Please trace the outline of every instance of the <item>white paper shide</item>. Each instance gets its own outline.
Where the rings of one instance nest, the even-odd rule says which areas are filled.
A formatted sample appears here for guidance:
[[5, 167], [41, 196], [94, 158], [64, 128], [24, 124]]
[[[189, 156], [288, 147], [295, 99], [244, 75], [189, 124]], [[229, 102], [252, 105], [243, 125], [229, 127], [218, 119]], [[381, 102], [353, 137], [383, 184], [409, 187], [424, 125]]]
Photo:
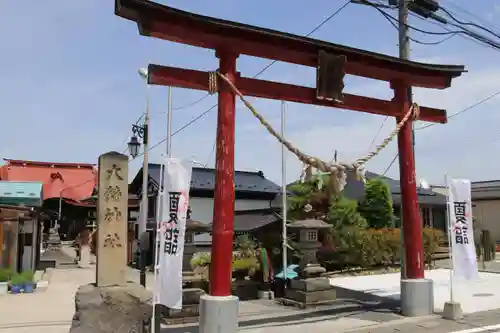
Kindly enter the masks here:
[[190, 162], [175, 158], [167, 158], [165, 163], [163, 184], [164, 192], [162, 200], [162, 210], [161, 219], [159, 223], [159, 244], [158, 263], [159, 269], [156, 281], [156, 302], [172, 309], [182, 309], [182, 268], [187, 214], [189, 203], [189, 194], [192, 169], [192, 165]]
[[476, 254], [474, 240], [471, 195], [471, 184], [470, 180], [462, 179], [451, 179], [448, 184], [449, 192], [449, 226], [452, 250], [453, 272], [455, 277], [469, 279], [474, 279], [478, 277], [478, 271]]

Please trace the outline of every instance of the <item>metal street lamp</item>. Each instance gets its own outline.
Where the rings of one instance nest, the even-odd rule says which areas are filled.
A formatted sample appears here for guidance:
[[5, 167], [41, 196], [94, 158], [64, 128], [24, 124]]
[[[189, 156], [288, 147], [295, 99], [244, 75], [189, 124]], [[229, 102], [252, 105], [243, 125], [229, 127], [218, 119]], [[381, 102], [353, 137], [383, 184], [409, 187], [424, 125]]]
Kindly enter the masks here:
[[137, 157], [139, 153], [139, 149], [141, 144], [136, 136], [135, 135], [131, 137], [129, 142], [128, 143], [128, 147], [130, 155], [134, 158], [136, 158]]
[[[140, 283], [142, 286], [146, 286], [146, 256], [149, 246], [149, 238], [146, 227], [148, 215], [148, 162], [148, 153], [149, 149], [148, 145], [150, 112], [149, 109], [149, 84], [146, 99], [146, 105], [145, 120], [142, 126], [135, 124], [132, 125], [132, 129], [133, 135], [128, 144], [129, 152], [132, 157], [135, 158], [139, 155], [139, 149], [141, 144], [138, 138], [142, 139], [143, 147], [143, 177], [142, 184], [141, 217], [139, 221], [138, 236], [139, 234], [138, 259], [138, 264], [140, 272]], [[142, 68], [138, 70], [139, 75], [147, 82], [148, 77], [148, 73], [147, 69]]]

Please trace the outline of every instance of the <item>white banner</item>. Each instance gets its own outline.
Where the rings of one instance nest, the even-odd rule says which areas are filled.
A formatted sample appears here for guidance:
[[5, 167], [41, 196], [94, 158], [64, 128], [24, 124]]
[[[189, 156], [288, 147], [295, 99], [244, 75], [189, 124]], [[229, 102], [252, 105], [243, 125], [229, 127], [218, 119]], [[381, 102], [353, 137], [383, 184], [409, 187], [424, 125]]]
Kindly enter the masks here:
[[182, 269], [187, 212], [189, 203], [189, 196], [192, 168], [191, 162], [175, 158], [167, 158], [164, 169], [164, 177], [163, 184], [164, 192], [161, 219], [159, 223], [159, 244], [158, 263], [159, 267], [155, 292], [156, 302], [172, 309], [182, 309]]
[[460, 179], [451, 179], [448, 184], [449, 192], [449, 228], [451, 239], [452, 253], [453, 275], [456, 277], [468, 279], [474, 279], [478, 277], [478, 270], [473, 231], [472, 207], [471, 198], [471, 184], [470, 180]]

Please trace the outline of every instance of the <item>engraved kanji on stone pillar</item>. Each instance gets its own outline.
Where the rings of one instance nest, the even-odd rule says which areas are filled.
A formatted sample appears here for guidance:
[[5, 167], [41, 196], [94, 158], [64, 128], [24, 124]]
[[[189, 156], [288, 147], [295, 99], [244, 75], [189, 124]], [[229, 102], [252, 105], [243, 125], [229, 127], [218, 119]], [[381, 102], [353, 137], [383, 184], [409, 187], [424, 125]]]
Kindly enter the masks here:
[[127, 281], [126, 275], [127, 257], [127, 227], [128, 205], [128, 156], [116, 152], [109, 152], [99, 156], [99, 168], [97, 214], [98, 222], [96, 282], [97, 286], [125, 285]]

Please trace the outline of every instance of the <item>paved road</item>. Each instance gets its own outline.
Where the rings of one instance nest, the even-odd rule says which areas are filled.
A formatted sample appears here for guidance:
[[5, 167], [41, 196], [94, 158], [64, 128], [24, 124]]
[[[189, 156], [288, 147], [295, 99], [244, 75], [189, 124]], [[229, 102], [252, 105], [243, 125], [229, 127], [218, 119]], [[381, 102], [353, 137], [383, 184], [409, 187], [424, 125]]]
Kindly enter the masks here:
[[491, 333], [500, 333], [500, 309], [482, 312], [479, 312], [465, 316], [462, 320], [454, 321], [445, 320], [438, 316], [431, 316], [420, 320], [397, 323], [394, 322], [387, 325], [382, 324], [376, 327], [358, 330], [355, 332], [364, 333], [399, 333], [403, 332], [420, 333], [478, 333], [482, 332]]

